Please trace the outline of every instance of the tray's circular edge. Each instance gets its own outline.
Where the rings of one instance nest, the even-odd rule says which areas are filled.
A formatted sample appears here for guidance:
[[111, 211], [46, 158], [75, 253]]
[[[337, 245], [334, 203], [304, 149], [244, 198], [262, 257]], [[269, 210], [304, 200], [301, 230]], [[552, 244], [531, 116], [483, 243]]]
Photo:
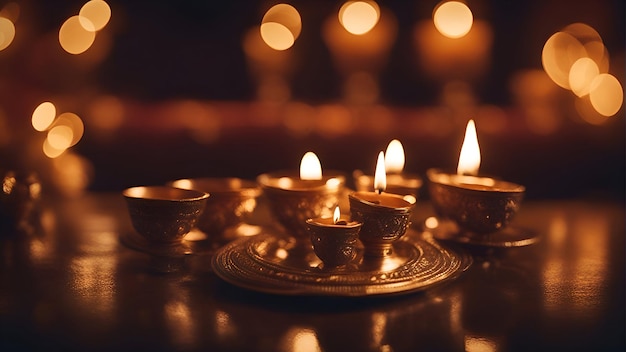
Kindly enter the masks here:
[[242, 238], [228, 244], [216, 252], [211, 259], [211, 266], [215, 274], [224, 281], [241, 288], [264, 293], [291, 296], [321, 296], [344, 297], [385, 296], [406, 294], [430, 289], [456, 279], [471, 266], [473, 260], [470, 255], [461, 249], [443, 248], [439, 242], [424, 241], [447, 252], [458, 261], [458, 265], [446, 276], [433, 282], [425, 283], [408, 281], [391, 283], [363, 285], [364, 290], [355, 290], [356, 285], [337, 285], [338, 289], [332, 290], [325, 289], [329, 286], [318, 286], [307, 284], [286, 283], [285, 285], [259, 285], [255, 280], [236, 275], [226, 266], [221, 262], [236, 249], [245, 247], [246, 243], [253, 238], [249, 238]]

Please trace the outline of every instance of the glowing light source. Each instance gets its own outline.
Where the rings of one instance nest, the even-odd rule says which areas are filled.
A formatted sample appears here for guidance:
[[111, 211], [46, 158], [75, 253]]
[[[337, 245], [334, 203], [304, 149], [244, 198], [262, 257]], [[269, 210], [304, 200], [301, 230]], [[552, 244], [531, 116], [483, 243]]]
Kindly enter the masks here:
[[12, 42], [15, 36], [15, 27], [12, 21], [4, 17], [0, 17], [0, 51], [6, 49]]
[[590, 58], [585, 57], [577, 60], [572, 66], [569, 73], [569, 84], [572, 91], [575, 94], [579, 97], [589, 94], [591, 83], [600, 72], [597, 64]]
[[272, 48], [280, 51], [285, 50], [291, 47], [295, 43], [295, 39], [292, 33], [288, 28], [283, 25], [279, 23], [270, 22], [268, 23], [263, 23], [260, 28], [261, 35], [266, 44]]
[[303, 180], [322, 180], [322, 170], [320, 162], [318, 158], [315, 153], [311, 152], [306, 152], [301, 160], [300, 169], [300, 178]]
[[591, 84], [590, 97], [591, 103], [597, 112], [604, 116], [614, 116], [620, 109], [623, 102], [623, 92], [622, 87], [617, 78], [609, 74], [600, 74], [594, 78]]
[[73, 134], [72, 129], [68, 126], [63, 125], [59, 125], [54, 127], [50, 129], [47, 136], [47, 140], [50, 146], [58, 150], [63, 150], [69, 148], [73, 139]]
[[84, 4], [81, 9], [79, 13], [79, 20], [84, 29], [90, 31], [98, 31], [105, 27], [109, 21], [111, 17], [111, 10], [109, 6], [105, 1], [101, 0], [91, 0]]
[[405, 162], [405, 156], [403, 147], [400, 141], [394, 138], [388, 145], [385, 154], [385, 168], [386, 172], [391, 173], [398, 173], [402, 172]]
[[337, 207], [335, 207], [333, 218], [333, 223], [336, 225], [340, 218], [340, 209], [338, 205]]
[[286, 4], [277, 4], [268, 10], [263, 17], [260, 29], [261, 36], [264, 42], [273, 49], [281, 51], [290, 48], [294, 44], [300, 33], [301, 29], [301, 18], [299, 13], [293, 6]]
[[380, 9], [378, 5], [375, 1], [348, 1], [339, 9], [339, 20], [343, 27], [349, 32], [356, 35], [361, 35], [368, 32], [378, 23], [380, 16]]
[[33, 126], [36, 131], [44, 131], [48, 129], [52, 124], [56, 116], [56, 108], [53, 103], [49, 102], [44, 102], [37, 106], [34, 110], [31, 121]]
[[385, 159], [384, 152], [380, 150], [378, 157], [375, 170], [374, 181], [374, 188], [376, 192], [381, 193], [386, 189], [386, 184]]
[[95, 28], [92, 23], [89, 31], [85, 29], [84, 24], [85, 23], [91, 22], [83, 17], [83, 21], [81, 21], [79, 16], [73, 16], [64, 22], [59, 31], [59, 41], [63, 49], [69, 53], [77, 55], [82, 53], [89, 49], [95, 40]]
[[470, 120], [467, 125], [465, 135], [460, 154], [457, 170], [457, 174], [462, 175], [466, 174], [469, 175], [477, 175], [479, 170], [481, 159], [480, 150], [475, 127], [474, 121]]
[[43, 143], [43, 153], [49, 158], [56, 158], [58, 157], [65, 152], [66, 149], [59, 149], [54, 147], [50, 145], [49, 140], [46, 138]]
[[70, 143], [70, 147], [76, 144], [82, 138], [84, 131], [84, 125], [82, 121], [79, 116], [75, 114], [70, 112], [66, 112], [58, 116], [58, 117], [54, 123], [54, 127], [59, 126], [65, 126], [71, 129], [72, 133], [72, 138]]
[[467, 5], [461, 2], [455, 1], [448, 1], [437, 6], [433, 14], [433, 18], [434, 24], [438, 31], [443, 35], [450, 38], [460, 38], [466, 35], [471, 30], [473, 23], [473, 14]]

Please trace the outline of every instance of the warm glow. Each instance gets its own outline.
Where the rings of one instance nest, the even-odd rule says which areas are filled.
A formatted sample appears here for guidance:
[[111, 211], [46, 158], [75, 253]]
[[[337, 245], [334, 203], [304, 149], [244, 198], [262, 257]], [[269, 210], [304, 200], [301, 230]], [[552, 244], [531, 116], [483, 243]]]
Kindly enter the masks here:
[[271, 22], [269, 23], [263, 23], [260, 27], [261, 36], [267, 45], [276, 50], [285, 50], [291, 47], [295, 43], [295, 39], [293, 35], [289, 29], [283, 25], [278, 23]]
[[385, 169], [387, 173], [401, 173], [404, 167], [405, 161], [405, 156], [403, 147], [400, 141], [394, 138], [388, 145], [385, 154]]
[[[59, 33], [59, 42], [64, 50], [71, 54], [81, 54], [90, 48], [95, 39], [95, 30], [86, 30], [80, 20], [78, 16], [72, 16], [61, 27]], [[89, 20], [83, 19], [83, 23], [91, 22]], [[91, 26], [92, 29], [96, 27]]]
[[559, 86], [566, 89], [570, 89], [569, 80], [570, 71], [574, 63], [579, 59], [587, 56], [585, 48], [576, 38], [569, 34], [564, 32], [557, 32], [547, 40], [542, 51], [542, 62], [544, 69], [550, 78]]
[[589, 94], [591, 83], [600, 72], [597, 64], [591, 58], [580, 58], [573, 64], [569, 73], [569, 84], [572, 91], [575, 94], [579, 97]]
[[597, 112], [604, 116], [614, 116], [620, 109], [623, 102], [623, 95], [624, 93], [621, 85], [617, 78], [609, 74], [600, 74], [594, 78], [591, 84], [590, 97], [591, 103]]
[[75, 145], [82, 137], [84, 133], [84, 125], [82, 121], [79, 116], [73, 113], [69, 112], [65, 112], [58, 116], [58, 117], [54, 123], [54, 127], [61, 126], [65, 126], [71, 129], [72, 133], [72, 138], [71, 142], [69, 146]]
[[315, 153], [311, 152], [306, 152], [301, 161], [300, 168], [300, 178], [303, 180], [322, 180], [322, 170], [320, 162], [318, 158]]
[[340, 210], [339, 206], [337, 206], [334, 211], [333, 219], [333, 223], [335, 224], [339, 221], [340, 217]]
[[378, 23], [380, 16], [380, 10], [376, 2], [372, 1], [347, 1], [341, 8], [339, 12], [339, 21], [348, 32], [357, 35], [361, 35], [368, 32]]
[[73, 139], [73, 133], [71, 128], [67, 126], [63, 125], [59, 125], [54, 127], [48, 132], [47, 139], [50, 146], [58, 150], [63, 150], [69, 148]]
[[47, 138], [44, 140], [43, 147], [43, 153], [49, 158], [56, 158], [58, 157], [65, 152], [66, 149], [58, 149], [50, 145], [49, 141]]
[[79, 18], [82, 25], [85, 30], [89, 30], [98, 31], [102, 29], [109, 22], [111, 15], [111, 10], [109, 6], [105, 1], [99, 0], [91, 0], [84, 4], [79, 13]]
[[428, 217], [424, 222], [426, 228], [432, 229], [436, 229], [439, 225], [438, 219], [436, 217], [430, 216], [432, 217]]
[[456, 1], [451, 1], [440, 4], [435, 10], [433, 16], [434, 25], [441, 34], [450, 38], [460, 38], [466, 35], [471, 30], [473, 23], [473, 16], [471, 11], [466, 4]]
[[277, 4], [268, 10], [264, 16], [261, 23], [260, 30], [261, 36], [264, 42], [273, 49], [281, 51], [290, 48], [294, 44], [300, 33], [302, 24], [300, 15], [296, 9], [292, 6], [287, 4]]
[[4, 17], [0, 17], [0, 51], [8, 47], [12, 42], [15, 36], [15, 27], [12, 21]]
[[53, 103], [49, 102], [43, 102], [34, 110], [31, 121], [33, 126], [36, 131], [44, 131], [48, 129], [54, 121], [56, 114], [56, 109]]
[[479, 170], [481, 159], [480, 151], [474, 121], [470, 120], [467, 125], [465, 135], [460, 154], [457, 170], [457, 174], [462, 175], [466, 174], [469, 175], [477, 175]]
[[385, 160], [384, 153], [385, 152], [381, 151], [378, 156], [375, 172], [374, 183], [374, 188], [378, 193], [382, 193], [386, 188], [386, 183]]

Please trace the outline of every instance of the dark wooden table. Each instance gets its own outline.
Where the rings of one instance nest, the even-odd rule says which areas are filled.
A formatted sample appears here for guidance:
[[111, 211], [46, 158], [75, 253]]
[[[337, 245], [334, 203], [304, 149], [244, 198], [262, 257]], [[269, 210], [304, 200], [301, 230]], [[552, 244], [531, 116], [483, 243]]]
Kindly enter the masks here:
[[[181, 270], [166, 274], [156, 272], [149, 256], [120, 244], [119, 235], [132, 230], [123, 200], [119, 194], [86, 194], [78, 199], [46, 199], [42, 220], [42, 230], [33, 235], [1, 239], [0, 298], [0, 350], [196, 350], [229, 351], [244, 350], [273, 351], [479, 351], [529, 350], [594, 351], [625, 350], [625, 213], [624, 204], [598, 201], [537, 201], [525, 203], [515, 222], [538, 231], [542, 240], [531, 246], [501, 250], [472, 250], [474, 264], [456, 280], [430, 290], [395, 296], [355, 298], [283, 296], [258, 293], [236, 287], [222, 281], [210, 271], [210, 256], [190, 256]], [[417, 208], [419, 217], [425, 218], [433, 211], [426, 202]]]

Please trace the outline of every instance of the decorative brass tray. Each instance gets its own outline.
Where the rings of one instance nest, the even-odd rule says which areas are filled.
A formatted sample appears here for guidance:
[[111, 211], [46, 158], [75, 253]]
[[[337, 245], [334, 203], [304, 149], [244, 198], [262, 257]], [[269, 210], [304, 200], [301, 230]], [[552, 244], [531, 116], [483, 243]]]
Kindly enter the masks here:
[[484, 247], [498, 247], [502, 248], [527, 246], [536, 243], [540, 238], [536, 232], [529, 229], [518, 227], [519, 226], [510, 225], [497, 232], [480, 235], [460, 231], [458, 227], [449, 221], [439, 220], [437, 227], [424, 230], [432, 233], [433, 237], [439, 240]]
[[455, 278], [468, 268], [472, 261], [471, 257], [461, 252], [442, 246], [431, 238], [423, 238], [413, 230], [409, 230], [403, 239], [394, 243], [392, 255], [379, 259], [363, 258], [363, 248], [359, 248], [359, 252], [352, 265], [329, 270], [325, 270], [311, 248], [304, 243], [300, 244], [292, 237], [268, 231], [252, 237], [240, 239], [232, 242], [216, 252], [212, 259], [212, 268], [219, 277], [237, 286], [267, 293], [291, 295], [346, 296], [364, 296], [405, 293], [423, 290]]

